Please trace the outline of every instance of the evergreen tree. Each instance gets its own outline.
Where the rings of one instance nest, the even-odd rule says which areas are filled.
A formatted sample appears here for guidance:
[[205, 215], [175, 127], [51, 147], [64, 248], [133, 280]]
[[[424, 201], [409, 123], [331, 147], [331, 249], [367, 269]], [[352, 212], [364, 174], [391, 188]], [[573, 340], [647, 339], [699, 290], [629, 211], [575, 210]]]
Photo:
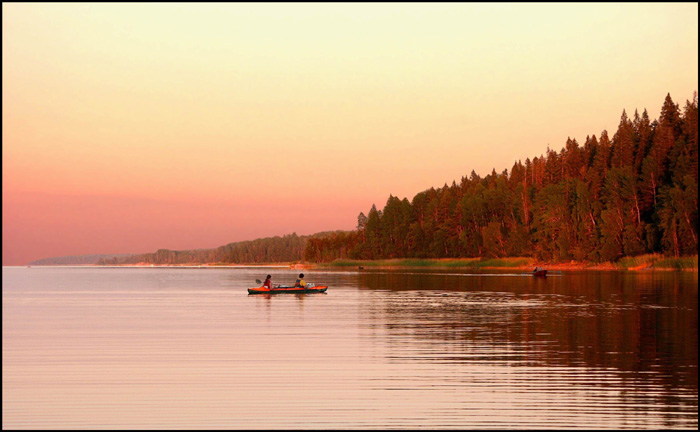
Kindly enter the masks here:
[[633, 124], [628, 118], [624, 109], [622, 115], [616, 134], [613, 137], [611, 148], [611, 167], [620, 167], [631, 166], [634, 164], [635, 156], [635, 133]]

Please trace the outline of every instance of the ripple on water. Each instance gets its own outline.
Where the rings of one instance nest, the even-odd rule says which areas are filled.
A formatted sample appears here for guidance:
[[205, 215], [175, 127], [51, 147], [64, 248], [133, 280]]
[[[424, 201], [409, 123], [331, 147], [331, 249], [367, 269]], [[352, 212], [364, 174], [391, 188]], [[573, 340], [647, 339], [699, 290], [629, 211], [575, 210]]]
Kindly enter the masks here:
[[[414, 272], [374, 274], [324, 271], [315, 276], [331, 286], [327, 295], [248, 296], [245, 289], [259, 274], [254, 270], [19, 269], [3, 273], [3, 429], [88, 429], [105, 428], [190, 429], [636, 429], [697, 428], [697, 305], [697, 282], [667, 275], [651, 284], [634, 278], [591, 275], [545, 279]], [[272, 276], [277, 280], [294, 277], [294, 271], [281, 271]]]

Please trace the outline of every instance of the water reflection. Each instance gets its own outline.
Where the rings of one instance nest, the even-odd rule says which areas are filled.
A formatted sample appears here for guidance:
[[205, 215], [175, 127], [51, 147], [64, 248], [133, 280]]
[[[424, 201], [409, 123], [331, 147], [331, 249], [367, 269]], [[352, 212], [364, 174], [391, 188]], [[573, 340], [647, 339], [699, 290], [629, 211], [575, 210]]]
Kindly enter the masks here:
[[[645, 410], [652, 406], [662, 406], [697, 417], [697, 273], [623, 273], [619, 272], [564, 274], [557, 277], [537, 278], [501, 273], [482, 275], [453, 273], [376, 271], [361, 273], [358, 286], [373, 292], [376, 303], [367, 312], [367, 321], [383, 323], [396, 342], [388, 354], [392, 361], [407, 362], [482, 364], [582, 372], [580, 378], [566, 378], [566, 385], [590, 386], [591, 382], [585, 375], [590, 370], [614, 371], [622, 399]], [[406, 339], [423, 345], [408, 350], [402, 349]]]
[[[697, 273], [567, 273], [539, 279], [511, 272], [409, 271], [310, 271], [306, 281], [330, 285], [327, 293], [248, 295], [247, 290], [260, 271], [179, 269], [30, 269], [3, 272], [3, 428], [52, 428], [363, 429], [403, 429], [697, 428]], [[293, 279], [298, 271], [273, 271], [273, 280]]]

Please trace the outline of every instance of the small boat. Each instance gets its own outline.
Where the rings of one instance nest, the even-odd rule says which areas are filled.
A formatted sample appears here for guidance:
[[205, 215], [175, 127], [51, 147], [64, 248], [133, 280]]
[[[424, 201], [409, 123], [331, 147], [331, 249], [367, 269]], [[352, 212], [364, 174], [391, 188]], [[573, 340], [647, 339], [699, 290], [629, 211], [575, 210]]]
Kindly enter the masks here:
[[541, 269], [537, 268], [533, 271], [533, 275], [536, 276], [542, 277], [547, 275], [547, 270], [545, 269]]
[[269, 294], [292, 293], [297, 293], [295, 294], [304, 293], [323, 293], [327, 291], [328, 286], [310, 286], [304, 287], [282, 286], [279, 286], [271, 288], [264, 287], [248, 288], [248, 294]]

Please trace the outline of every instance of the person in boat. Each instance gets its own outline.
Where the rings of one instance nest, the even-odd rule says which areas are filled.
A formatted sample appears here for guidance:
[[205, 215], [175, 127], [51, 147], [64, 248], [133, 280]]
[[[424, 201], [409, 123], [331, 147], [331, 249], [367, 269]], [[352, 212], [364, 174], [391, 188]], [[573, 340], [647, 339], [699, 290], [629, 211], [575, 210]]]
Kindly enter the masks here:
[[272, 289], [273, 287], [271, 281], [271, 275], [267, 275], [267, 276], [263, 284], [263, 287], [265, 287], [269, 289]]
[[299, 274], [299, 278], [295, 281], [295, 283], [294, 287], [301, 287], [306, 288], [307, 285], [303, 278], [304, 278], [304, 274], [302, 273], [303, 274]]

